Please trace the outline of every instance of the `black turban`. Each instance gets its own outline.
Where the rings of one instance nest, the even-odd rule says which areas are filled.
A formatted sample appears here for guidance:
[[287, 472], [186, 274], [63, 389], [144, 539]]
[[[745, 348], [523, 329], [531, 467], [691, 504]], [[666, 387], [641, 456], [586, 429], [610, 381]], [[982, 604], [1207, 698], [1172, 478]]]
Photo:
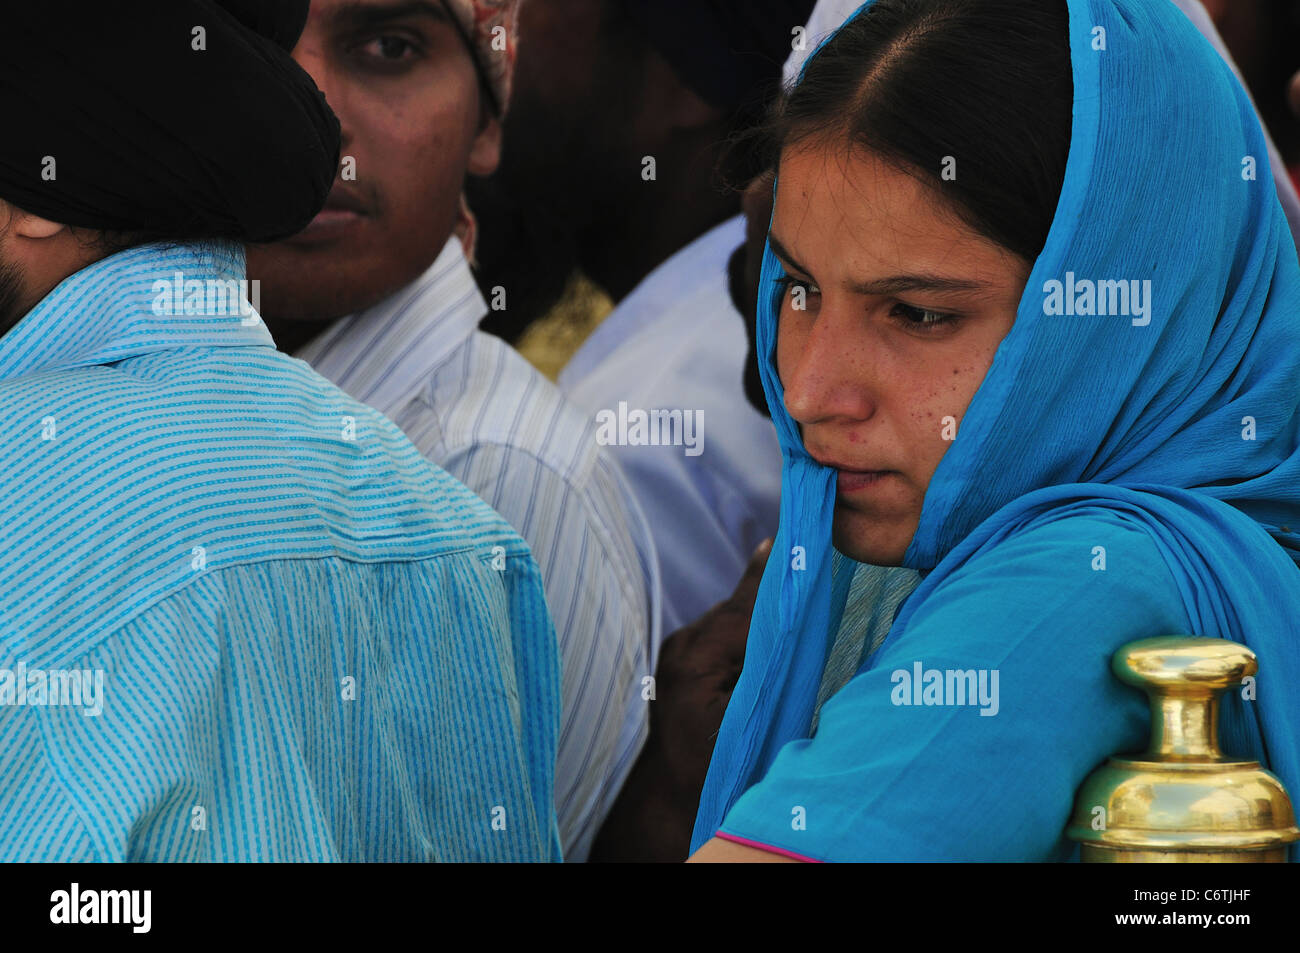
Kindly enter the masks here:
[[302, 230], [324, 205], [338, 168], [340, 127], [316, 85], [289, 55], [306, 22], [309, 0], [33, 0], [9, 5], [0, 19], [0, 199], [41, 217], [72, 226], [182, 240], [221, 238], [265, 243]]
[[805, 25], [814, 5], [814, 0], [620, 0], [644, 29], [650, 42], [670, 63], [682, 82], [709, 104], [731, 112], [753, 106], [774, 93], [784, 62], [791, 53], [795, 27]]

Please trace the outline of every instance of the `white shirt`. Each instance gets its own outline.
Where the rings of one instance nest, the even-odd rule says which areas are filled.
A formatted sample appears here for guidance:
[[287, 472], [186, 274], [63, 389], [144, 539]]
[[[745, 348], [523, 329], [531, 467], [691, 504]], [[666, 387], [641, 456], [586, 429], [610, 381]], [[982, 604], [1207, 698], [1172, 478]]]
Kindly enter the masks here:
[[642, 678], [653, 674], [659, 635], [656, 560], [643, 517], [616, 466], [595, 442], [594, 422], [565, 401], [559, 390], [503, 341], [477, 330], [487, 309], [457, 239], [452, 238], [430, 268], [418, 279], [378, 305], [338, 321], [295, 355], [355, 398], [375, 408], [397, 424], [426, 458], [444, 468], [486, 501], [525, 538], [539, 566], [560, 647], [562, 678], [562, 712], [554, 794], [565, 860], [583, 860], [648, 734], [648, 708], [642, 697]]
[[732, 252], [744, 242], [744, 219], [740, 215], [708, 232], [658, 267], [605, 319], [562, 372], [559, 383], [572, 401], [594, 415], [603, 410], [617, 411], [622, 401], [632, 410], [680, 409], [701, 414], [703, 441], [699, 455], [688, 455], [683, 446], [610, 446], [650, 521], [663, 585], [663, 629], [667, 634], [692, 621], [732, 593], [755, 547], [765, 538], [775, 535], [780, 503], [781, 453], [773, 423], [749, 404], [743, 390], [743, 371], [748, 347], [743, 318], [730, 299], [727, 264]]

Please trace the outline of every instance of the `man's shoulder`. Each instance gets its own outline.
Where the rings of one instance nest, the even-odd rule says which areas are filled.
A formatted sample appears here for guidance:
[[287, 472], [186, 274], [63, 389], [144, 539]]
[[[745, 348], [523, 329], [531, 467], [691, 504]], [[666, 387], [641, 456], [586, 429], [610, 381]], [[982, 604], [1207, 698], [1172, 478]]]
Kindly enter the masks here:
[[479, 331], [466, 342], [464, 352], [443, 366], [412, 404], [394, 419], [412, 436], [420, 450], [480, 496], [522, 533], [534, 550], [548, 580], [556, 585], [574, 567], [548, 564], [558, 549], [571, 556], [593, 542], [600, 546], [605, 570], [618, 574], [626, 592], [642, 592], [646, 586], [641, 552], [653, 552], [650, 532], [623, 471], [601, 445], [595, 420], [570, 403], [553, 383], [504, 342]]
[[568, 400], [559, 388], [506, 342], [483, 332], [476, 332], [467, 339], [455, 359], [443, 363], [417, 398], [417, 414], [437, 419], [436, 447], [420, 446], [440, 462], [468, 455], [482, 448], [493, 448], [510, 456], [526, 458], [575, 487], [583, 487], [598, 478], [600, 453], [594, 419]]
[[210, 568], [281, 560], [334, 559], [363, 563], [410, 562], [459, 552], [527, 554], [527, 544], [502, 518], [452, 476], [425, 460], [393, 423], [347, 396], [302, 364], [265, 347], [195, 355], [182, 374], [142, 361], [37, 375], [0, 386], [0, 412], [10, 412], [11, 430], [0, 446], [0, 515], [8, 531], [0, 544], [0, 567], [20, 572], [25, 586], [5, 608], [25, 616], [59, 605], [81, 623], [101, 618], [104, 604], [145, 604]]
[[95, 469], [100, 487], [128, 483], [138, 491], [149, 492], [151, 478], [162, 478], [171, 497], [201, 486], [222, 491], [214, 504], [281, 490], [335, 497], [344, 505], [369, 482], [397, 496], [470, 497], [460, 484], [423, 459], [398, 428], [379, 413], [346, 394], [303, 363], [268, 348], [200, 349], [156, 359], [151, 355], [119, 363], [42, 373], [0, 384], [0, 412], [8, 413], [11, 427], [0, 447], [0, 459], [7, 465], [2, 480], [12, 488], [39, 490], [41, 481], [24, 482], [15, 476], [58, 475], [79, 468]]

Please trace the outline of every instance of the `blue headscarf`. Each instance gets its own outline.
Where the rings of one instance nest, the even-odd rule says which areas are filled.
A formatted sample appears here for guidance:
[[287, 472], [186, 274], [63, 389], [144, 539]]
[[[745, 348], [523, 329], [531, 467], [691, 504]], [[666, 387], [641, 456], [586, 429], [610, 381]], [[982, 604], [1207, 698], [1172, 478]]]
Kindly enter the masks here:
[[[1196, 634], [1227, 637], [1250, 646], [1261, 659], [1260, 691], [1250, 707], [1264, 741], [1267, 766], [1300, 797], [1300, 448], [1300, 263], [1269, 171], [1265, 139], [1247, 94], [1215, 51], [1168, 0], [1068, 0], [1074, 96], [1072, 135], [1062, 192], [1050, 232], [1028, 280], [1015, 320], [927, 489], [919, 524], [903, 562], [926, 576], [894, 622], [886, 643], [901, 639], [918, 607], [977, 550], [1037, 514], [1082, 501], [1122, 511], [1149, 531], [1174, 577]], [[832, 573], [831, 529], [836, 473], [811, 459], [785, 406], [774, 358], [780, 291], [759, 295], [758, 342], [763, 383], [784, 454], [780, 530], [758, 594], [743, 672], [725, 715], [702, 797], [691, 850], [712, 837], [739, 796], [764, 776], [783, 745], [809, 736], [817, 693], [852, 573]], [[1045, 294], [1068, 274], [1087, 279], [1151, 279], [1150, 320], [1045, 314]], [[772, 290], [784, 271], [769, 246], [763, 260], [762, 288]], [[806, 569], [795, 569], [790, 553], [802, 546]]]

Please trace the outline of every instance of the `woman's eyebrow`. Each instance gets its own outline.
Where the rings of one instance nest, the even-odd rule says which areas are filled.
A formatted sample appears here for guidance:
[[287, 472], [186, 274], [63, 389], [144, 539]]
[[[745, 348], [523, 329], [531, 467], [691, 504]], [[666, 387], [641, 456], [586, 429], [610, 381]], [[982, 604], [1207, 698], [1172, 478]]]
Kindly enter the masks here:
[[847, 287], [852, 292], [860, 295], [887, 296], [916, 291], [943, 292], [965, 292], [985, 290], [989, 287], [983, 282], [921, 273], [917, 274], [889, 276], [871, 281], [850, 283]]
[[[886, 296], [916, 291], [943, 292], [966, 292], [987, 290], [989, 286], [981, 281], [922, 273], [890, 276], [863, 282], [853, 282], [846, 285], [847, 290], [859, 295]], [[776, 235], [769, 233], [768, 240], [772, 251], [787, 265], [804, 274], [811, 275], [811, 271], [798, 262]]]
[[768, 238], [768, 242], [771, 249], [784, 264], [801, 273], [811, 275], [811, 272], [799, 263], [775, 234], [769, 232]]

